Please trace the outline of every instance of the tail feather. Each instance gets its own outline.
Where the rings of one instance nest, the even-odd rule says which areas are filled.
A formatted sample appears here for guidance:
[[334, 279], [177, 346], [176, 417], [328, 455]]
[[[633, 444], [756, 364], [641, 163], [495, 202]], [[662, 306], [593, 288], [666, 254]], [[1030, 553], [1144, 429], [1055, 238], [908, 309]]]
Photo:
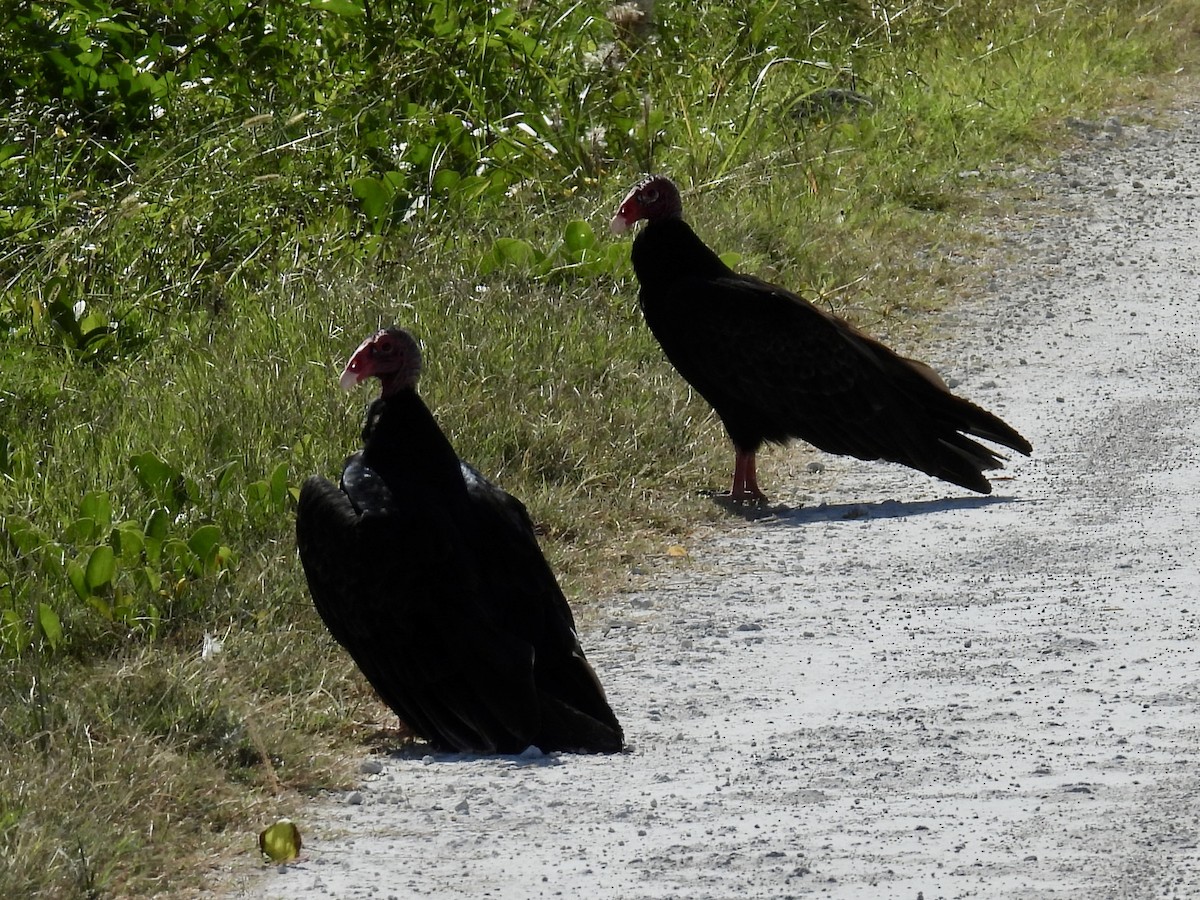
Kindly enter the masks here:
[[1032, 452], [1032, 444], [1014, 429], [994, 414], [962, 398], [955, 397], [963, 406], [964, 420], [958, 430], [1009, 448], [1027, 456]]
[[923, 468], [928, 474], [982, 494], [991, 494], [992, 485], [982, 472], [1002, 468], [1003, 457], [964, 435], [956, 433], [951, 439], [940, 438], [937, 445], [942, 451], [933, 467]]

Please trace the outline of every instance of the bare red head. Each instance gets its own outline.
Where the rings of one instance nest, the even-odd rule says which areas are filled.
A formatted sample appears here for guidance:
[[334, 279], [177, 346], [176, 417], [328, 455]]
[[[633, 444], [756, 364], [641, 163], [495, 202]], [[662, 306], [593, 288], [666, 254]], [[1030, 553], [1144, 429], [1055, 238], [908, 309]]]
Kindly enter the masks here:
[[409, 332], [394, 326], [378, 332], [361, 343], [351, 356], [341, 375], [339, 383], [343, 389], [349, 390], [369, 377], [378, 377], [382, 386], [382, 397], [403, 389], [415, 387], [419, 378], [422, 360], [421, 353], [416, 341]]
[[682, 203], [678, 189], [669, 178], [660, 175], [649, 177], [635, 185], [622, 202], [610, 224], [610, 229], [613, 234], [619, 234], [630, 228], [637, 222], [644, 219], [651, 223], [657, 221], [682, 218]]

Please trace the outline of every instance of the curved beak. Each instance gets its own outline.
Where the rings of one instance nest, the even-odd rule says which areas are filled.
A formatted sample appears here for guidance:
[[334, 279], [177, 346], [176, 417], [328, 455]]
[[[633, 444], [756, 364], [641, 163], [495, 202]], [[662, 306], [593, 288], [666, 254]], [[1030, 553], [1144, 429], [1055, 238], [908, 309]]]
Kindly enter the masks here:
[[373, 335], [361, 343], [351, 355], [339, 379], [339, 385], [343, 390], [350, 391], [364, 380], [371, 376], [372, 372], [368, 364], [369, 357], [365, 350], [379, 335]]
[[339, 385], [343, 390], [350, 391], [360, 383], [367, 376], [354, 370], [352, 363], [348, 363], [341, 375], [339, 379]]
[[610, 222], [609, 228], [612, 235], [620, 235], [631, 227], [637, 220], [636, 211], [632, 208], [635, 204], [634, 198], [628, 198], [620, 207]]

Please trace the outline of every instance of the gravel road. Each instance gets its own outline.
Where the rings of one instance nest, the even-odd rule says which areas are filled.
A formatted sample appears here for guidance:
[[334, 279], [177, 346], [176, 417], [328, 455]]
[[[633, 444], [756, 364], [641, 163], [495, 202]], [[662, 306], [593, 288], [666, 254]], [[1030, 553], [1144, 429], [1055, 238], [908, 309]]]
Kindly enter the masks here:
[[996, 216], [995, 274], [986, 292], [953, 311], [953, 337], [925, 356], [965, 395], [1000, 414], [1034, 442], [1034, 457], [1013, 460], [990, 498], [974, 497], [898, 467], [823, 456], [824, 472], [796, 477], [809, 500], [704, 537], [643, 590], [613, 597], [584, 643], [633, 744], [619, 757], [468, 758], [411, 754], [379, 758], [358, 792], [315, 805], [304, 822], [305, 856], [297, 865], [242, 878], [235, 895], [259, 898], [788, 898], [1200, 898], [1200, 577], [1194, 545], [1200, 509], [1200, 103], [1182, 100], [1158, 126], [1135, 114], [1105, 123], [1071, 122], [1079, 143], [1051, 172], [1020, 176], [1038, 190], [1013, 219]]

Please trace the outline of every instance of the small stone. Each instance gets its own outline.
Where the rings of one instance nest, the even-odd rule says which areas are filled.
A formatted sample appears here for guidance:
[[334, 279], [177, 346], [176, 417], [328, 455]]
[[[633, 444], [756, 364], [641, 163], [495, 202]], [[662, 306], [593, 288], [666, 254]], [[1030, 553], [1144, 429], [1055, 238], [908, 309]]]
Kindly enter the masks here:
[[469, 814], [469, 805], [468, 800], [464, 797], [454, 808], [455, 812], [463, 814]]
[[383, 770], [383, 764], [380, 760], [374, 759], [369, 759], [362, 762], [360, 766], [360, 771], [362, 774], [373, 775], [381, 774]]
[[353, 791], [346, 798], [346, 802], [351, 805], [361, 805], [364, 799], [362, 793], [357, 791]]

